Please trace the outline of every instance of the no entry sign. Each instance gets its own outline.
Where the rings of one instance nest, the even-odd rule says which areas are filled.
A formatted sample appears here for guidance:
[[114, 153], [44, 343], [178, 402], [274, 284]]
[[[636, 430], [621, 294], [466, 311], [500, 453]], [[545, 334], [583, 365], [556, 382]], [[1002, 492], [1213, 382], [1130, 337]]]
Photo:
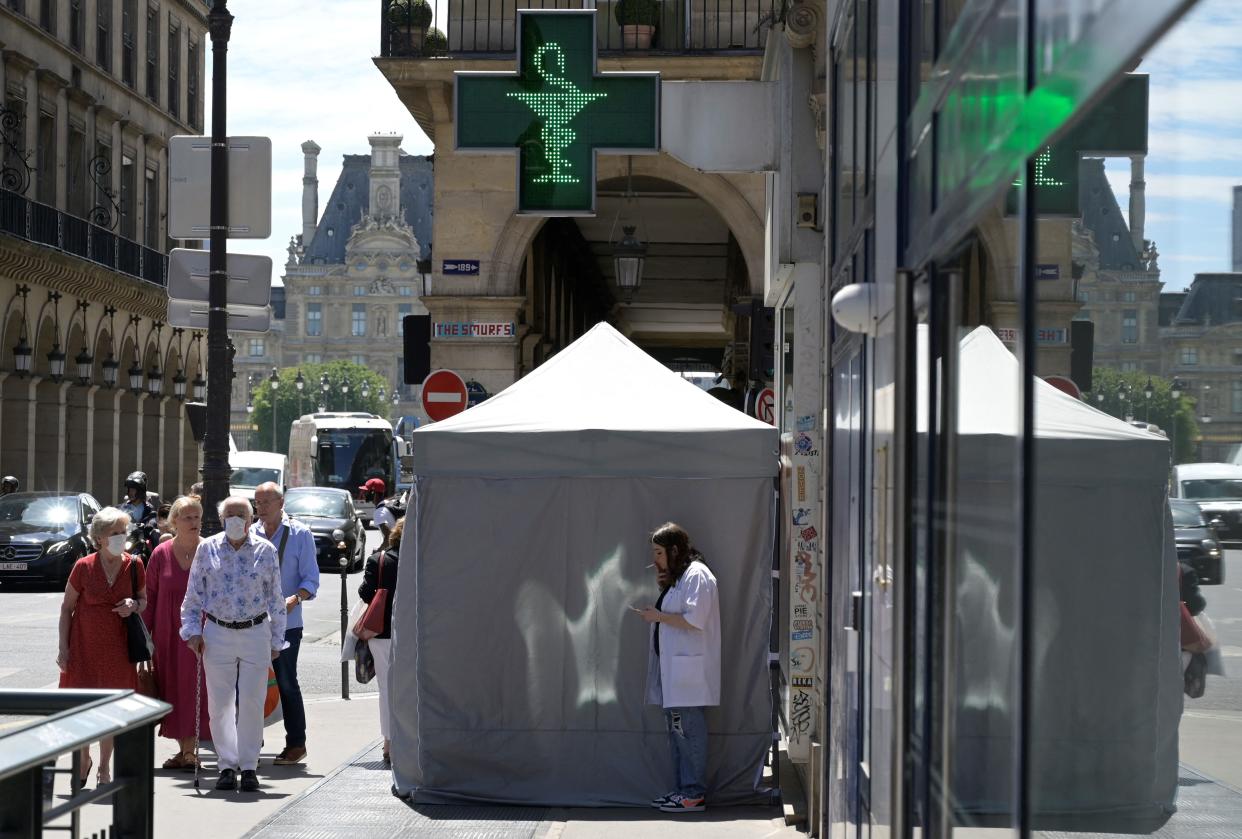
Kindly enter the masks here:
[[433, 421], [443, 420], [462, 412], [467, 406], [467, 390], [465, 382], [458, 374], [450, 370], [441, 369], [431, 372], [424, 381], [422, 387], [422, 405], [429, 419]]
[[755, 417], [771, 425], [776, 425], [774, 405], [774, 391], [770, 388], [764, 388], [760, 393], [756, 401], [755, 408]]

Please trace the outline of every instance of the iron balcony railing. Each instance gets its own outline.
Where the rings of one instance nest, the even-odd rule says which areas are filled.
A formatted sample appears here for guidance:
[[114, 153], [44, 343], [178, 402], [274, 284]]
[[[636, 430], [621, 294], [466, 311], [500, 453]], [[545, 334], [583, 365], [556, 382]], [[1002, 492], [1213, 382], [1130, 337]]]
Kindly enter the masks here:
[[0, 231], [25, 240], [50, 247], [159, 286], [166, 286], [167, 270], [167, 254], [120, 236], [88, 221], [32, 200], [10, 190], [0, 189]]
[[618, 0], [428, 0], [436, 10], [436, 18], [429, 27], [420, 26], [416, 14], [409, 13], [409, 0], [381, 0], [381, 57], [431, 57], [448, 54], [461, 56], [514, 53], [517, 13], [518, 9], [597, 9], [597, 48], [600, 53], [665, 54], [710, 53], [762, 53], [771, 24], [782, 17], [788, 0], [650, 0], [656, 11], [650, 45], [635, 40], [635, 35], [624, 33], [615, 16]]
[[[30, 837], [43, 835], [44, 830], [66, 830], [72, 839], [80, 836], [80, 809], [90, 803], [111, 802], [113, 819], [105, 835], [149, 839], [153, 836], [154, 752], [154, 725], [172, 709], [168, 704], [125, 690], [22, 690], [0, 689], [0, 717], [28, 718], [0, 734], [0, 836]], [[104, 738], [114, 738], [113, 780], [90, 789], [80, 788], [80, 748]], [[68, 770], [54, 768], [58, 758], [72, 754]], [[63, 784], [56, 783], [60, 775], [68, 775]], [[58, 802], [57, 792], [69, 794]]]

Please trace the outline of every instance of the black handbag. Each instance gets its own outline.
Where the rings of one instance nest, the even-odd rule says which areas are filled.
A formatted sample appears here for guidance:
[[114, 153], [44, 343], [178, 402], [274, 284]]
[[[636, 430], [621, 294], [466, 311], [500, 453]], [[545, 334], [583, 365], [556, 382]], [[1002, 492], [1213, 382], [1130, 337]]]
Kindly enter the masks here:
[[[154, 645], [150, 634], [140, 614], [135, 612], [124, 618], [126, 628], [128, 657], [131, 662], [136, 663], [149, 661], [153, 658]], [[133, 598], [137, 603], [137, 576], [135, 563], [141, 561], [136, 558], [131, 558], [131, 585]]]

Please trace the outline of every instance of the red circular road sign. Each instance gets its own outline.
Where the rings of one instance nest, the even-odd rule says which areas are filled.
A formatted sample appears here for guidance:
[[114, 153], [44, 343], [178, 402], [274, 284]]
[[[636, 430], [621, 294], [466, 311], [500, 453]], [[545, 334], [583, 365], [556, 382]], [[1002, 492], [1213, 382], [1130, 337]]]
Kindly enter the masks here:
[[762, 421], [772, 425], [776, 425], [774, 405], [774, 391], [770, 388], [764, 388], [760, 393], [756, 400], [755, 407], [755, 416]]
[[1066, 377], [1053, 375], [1044, 377], [1045, 381], [1054, 387], [1077, 399], [1082, 399], [1082, 394], [1076, 383]]
[[467, 406], [467, 390], [465, 382], [458, 374], [450, 370], [442, 369], [431, 372], [424, 381], [422, 387], [422, 405], [429, 419], [434, 422], [446, 419], [463, 411]]

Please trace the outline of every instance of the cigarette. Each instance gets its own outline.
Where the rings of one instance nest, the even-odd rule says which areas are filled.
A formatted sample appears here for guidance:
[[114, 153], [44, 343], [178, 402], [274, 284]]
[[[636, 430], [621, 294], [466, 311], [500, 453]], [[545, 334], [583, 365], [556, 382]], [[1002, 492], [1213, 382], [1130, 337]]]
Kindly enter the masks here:
[[648, 565], [645, 567], [648, 569], [655, 567], [655, 564], [653, 563]]

